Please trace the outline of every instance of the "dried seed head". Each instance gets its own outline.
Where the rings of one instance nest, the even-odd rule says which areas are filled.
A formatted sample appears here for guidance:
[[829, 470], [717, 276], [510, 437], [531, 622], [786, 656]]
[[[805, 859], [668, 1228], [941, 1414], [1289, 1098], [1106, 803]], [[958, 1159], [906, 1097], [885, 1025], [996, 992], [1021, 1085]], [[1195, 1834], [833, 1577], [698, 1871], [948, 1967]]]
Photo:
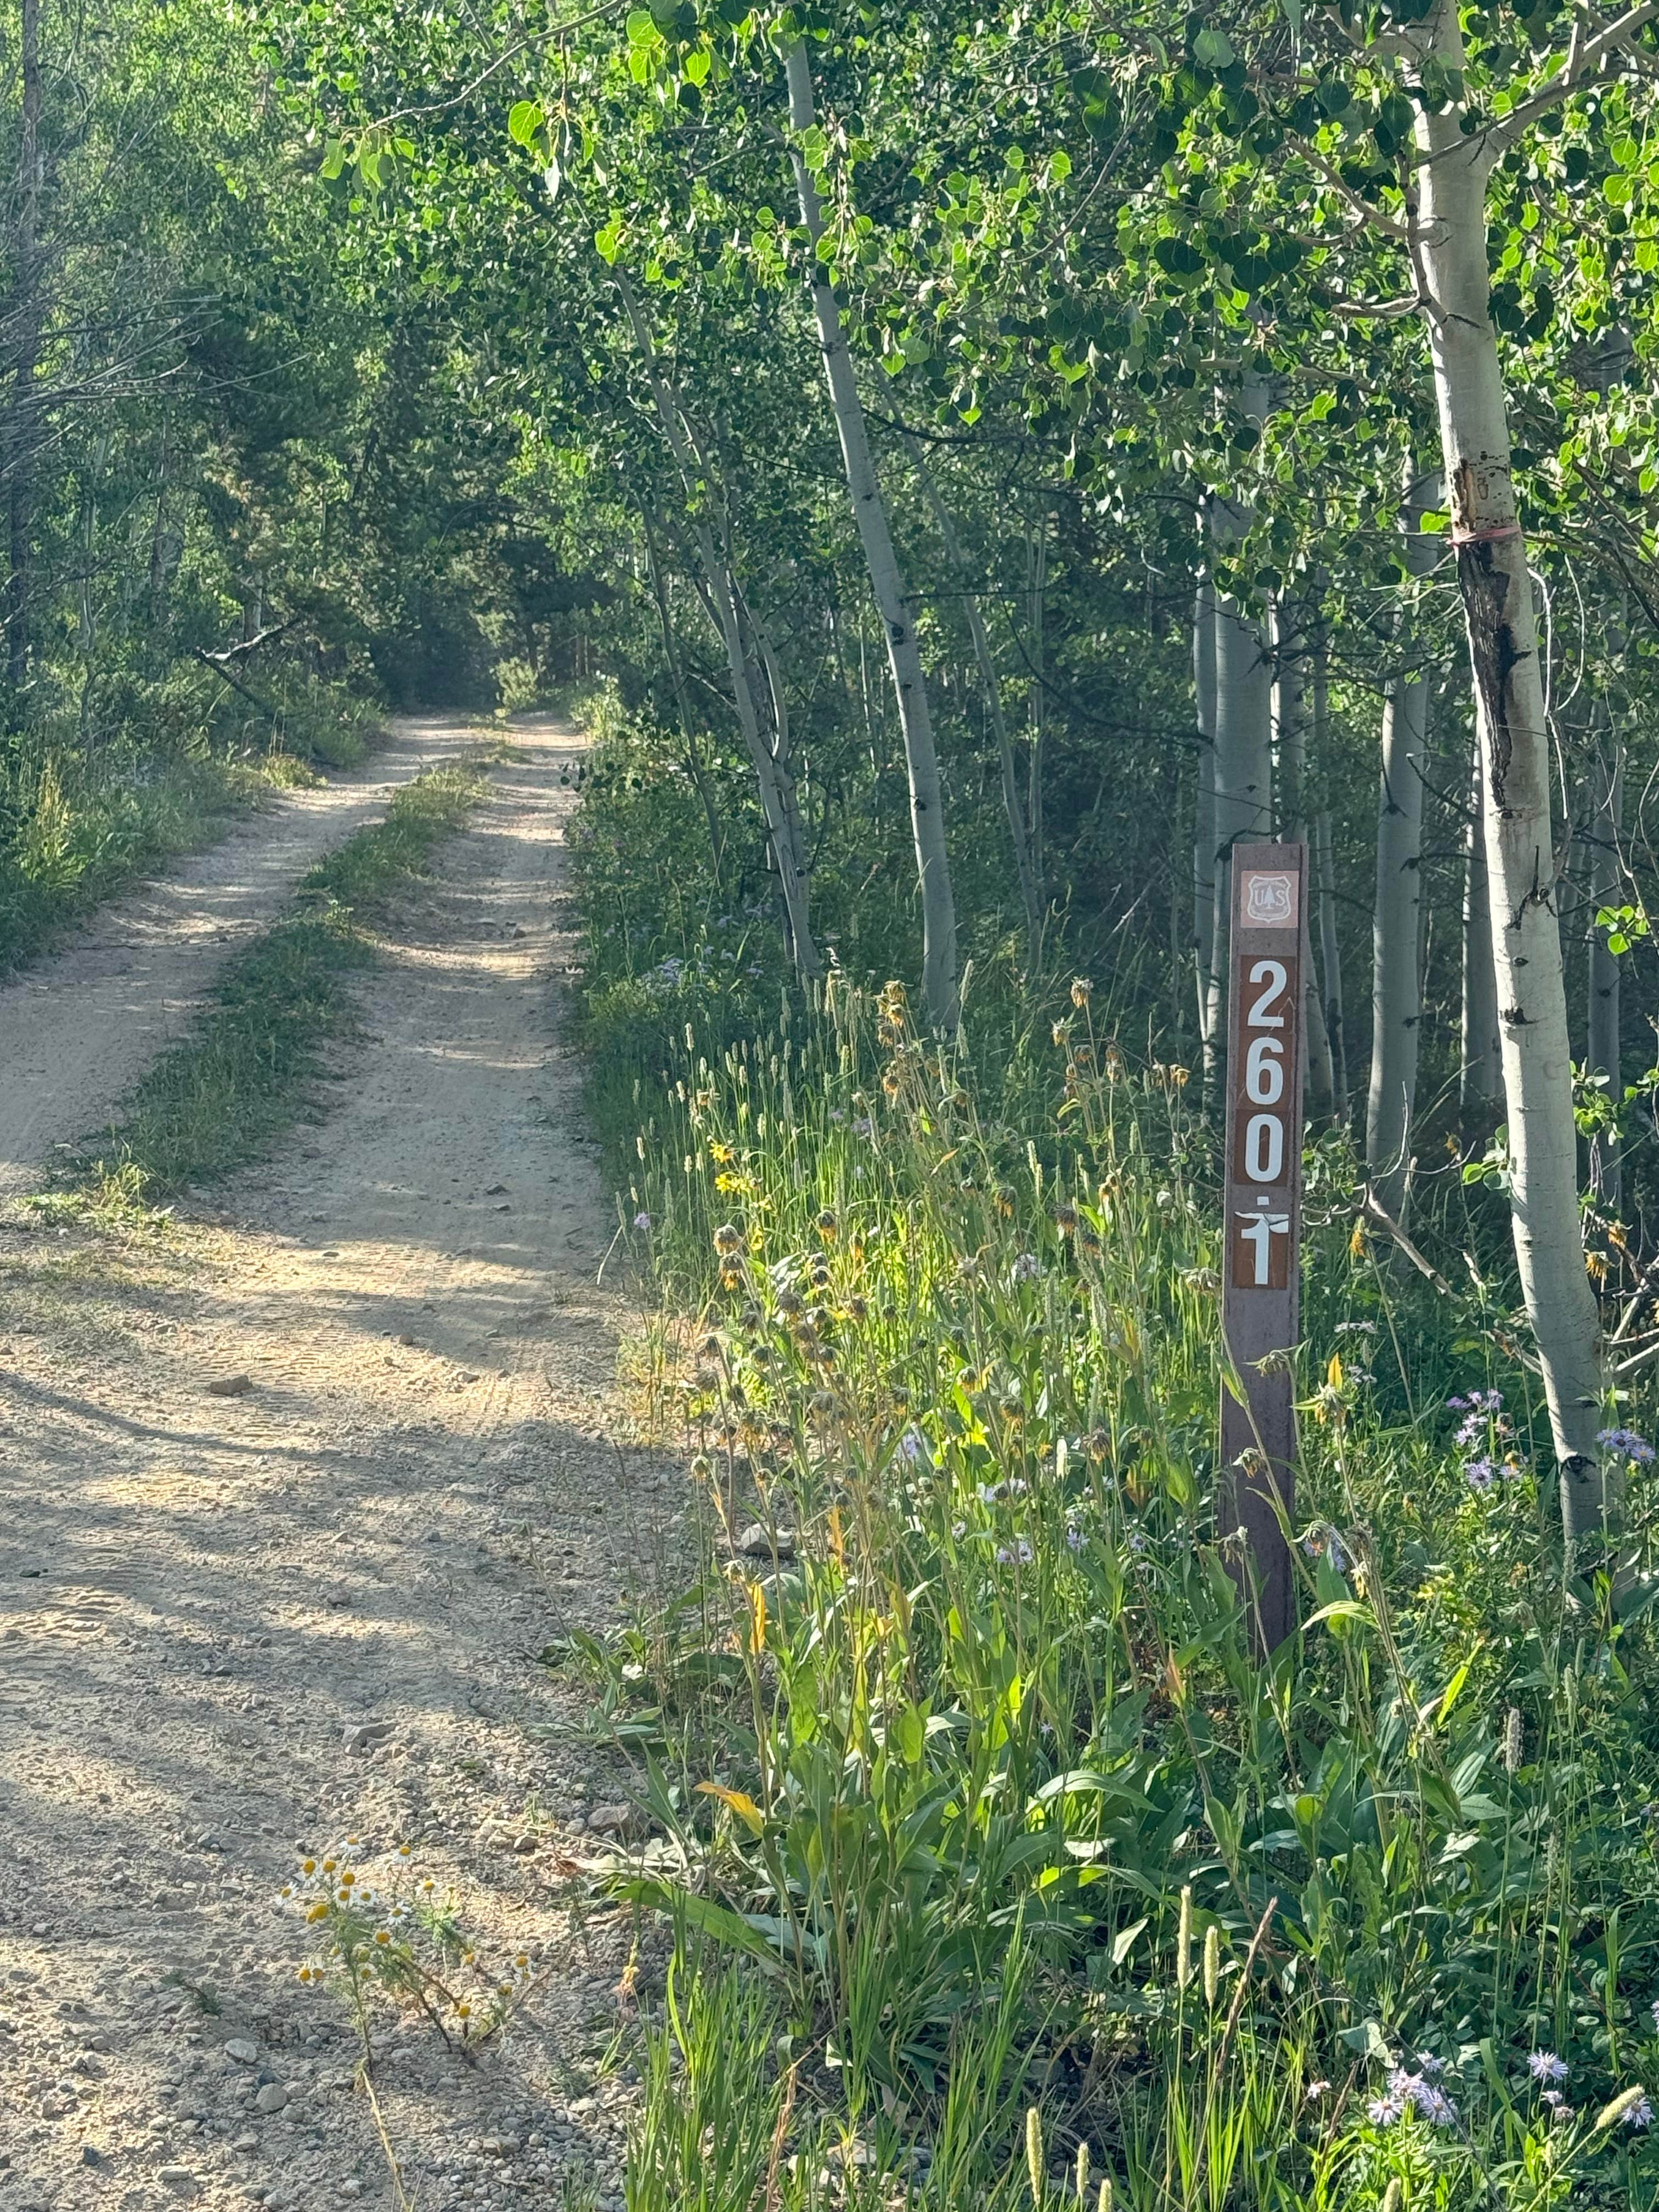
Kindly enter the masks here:
[[1041, 2207], [1045, 2193], [1044, 2155], [1041, 2119], [1038, 2109], [1034, 2106], [1027, 2109], [1025, 2142], [1028, 2175], [1034, 2205]]
[[1203, 1949], [1203, 1983], [1206, 2007], [1213, 2011], [1217, 2002], [1219, 1979], [1220, 1950], [1219, 1929], [1212, 1922], [1206, 1931]]
[[1075, 2186], [1078, 2203], [1080, 2208], [1085, 2204], [1091, 2175], [1091, 2155], [1088, 2144], [1086, 2141], [1079, 2143], [1077, 2152], [1075, 2171]]
[[1522, 1715], [1518, 1707], [1510, 1706], [1505, 1716], [1502, 1755], [1504, 1770], [1512, 1776], [1517, 1772], [1522, 1762], [1523, 1740]]

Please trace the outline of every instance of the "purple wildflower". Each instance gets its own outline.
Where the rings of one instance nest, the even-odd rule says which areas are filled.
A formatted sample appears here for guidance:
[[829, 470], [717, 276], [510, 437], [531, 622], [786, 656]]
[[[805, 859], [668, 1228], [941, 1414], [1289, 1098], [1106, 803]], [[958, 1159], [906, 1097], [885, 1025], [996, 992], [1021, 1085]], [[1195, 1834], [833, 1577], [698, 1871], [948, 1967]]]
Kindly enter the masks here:
[[1650, 2100], [1644, 2096], [1631, 2106], [1624, 2116], [1623, 2124], [1627, 2129], [1637, 2131], [1645, 2130], [1652, 2125], [1654, 2116], [1654, 2108]]
[[642, 1210], [635, 1215], [633, 1225], [636, 1231], [649, 1231], [652, 1226], [652, 1217], [648, 1212]]
[[925, 1439], [919, 1430], [913, 1425], [906, 1429], [900, 1439], [898, 1449], [901, 1455], [911, 1464], [932, 1464], [931, 1456]]
[[1498, 1469], [1490, 1456], [1485, 1455], [1464, 1463], [1463, 1474], [1471, 1489], [1481, 1494], [1489, 1492], [1494, 1487], [1498, 1479]]
[[1528, 2070], [1534, 2080], [1540, 2083], [1558, 2083], [1567, 2079], [1569, 2069], [1565, 2062], [1553, 2051], [1540, 2050], [1530, 2053], [1528, 2061]]
[[[1431, 2125], [1445, 2128], [1456, 2125], [1456, 2108], [1436, 2082], [1427, 2078], [1426, 2069], [1413, 2072], [1401, 2065], [1391, 2069], [1386, 2095], [1371, 2100], [1367, 2109], [1374, 2124], [1383, 2126], [1391, 2125], [1411, 2109]], [[1426, 2063], [1436, 2070], [1443, 2070], [1443, 2062], [1430, 2060]]]
[[1044, 1273], [1041, 1261], [1035, 1254], [1026, 1251], [1017, 1255], [1011, 1270], [1012, 1279], [1016, 1283], [1040, 1279]]
[[1085, 1540], [1082, 1531], [1074, 1524], [1068, 1524], [1066, 1530], [1065, 1540], [1069, 1549], [1075, 1553], [1080, 1552]]
[[1596, 1441], [1604, 1449], [1620, 1455], [1637, 1464], [1652, 1463], [1656, 1456], [1655, 1447], [1636, 1432], [1626, 1428], [1609, 1428], [1599, 1431]]

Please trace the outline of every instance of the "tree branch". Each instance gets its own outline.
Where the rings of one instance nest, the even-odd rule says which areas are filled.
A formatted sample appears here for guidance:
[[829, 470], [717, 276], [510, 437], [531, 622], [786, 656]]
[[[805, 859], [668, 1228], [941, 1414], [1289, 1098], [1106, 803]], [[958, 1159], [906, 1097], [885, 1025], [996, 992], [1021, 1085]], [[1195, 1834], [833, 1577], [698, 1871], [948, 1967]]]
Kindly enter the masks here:
[[1593, 36], [1580, 42], [1581, 22], [1575, 25], [1565, 64], [1555, 76], [1495, 125], [1488, 134], [1490, 141], [1499, 150], [1506, 149], [1533, 120], [1555, 105], [1596, 72], [1606, 59], [1641, 27], [1659, 15], [1659, 0], [1642, 0]]

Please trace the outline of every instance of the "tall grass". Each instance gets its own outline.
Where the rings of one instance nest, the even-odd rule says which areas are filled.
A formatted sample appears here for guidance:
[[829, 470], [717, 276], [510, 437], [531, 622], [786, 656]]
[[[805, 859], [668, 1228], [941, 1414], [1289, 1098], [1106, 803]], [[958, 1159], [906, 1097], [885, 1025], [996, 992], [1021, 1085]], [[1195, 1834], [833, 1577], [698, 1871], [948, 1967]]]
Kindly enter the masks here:
[[360, 702], [327, 686], [313, 700], [301, 692], [277, 728], [195, 707], [196, 719], [185, 728], [143, 726], [88, 754], [73, 732], [40, 731], [0, 744], [0, 975], [38, 955], [61, 927], [177, 855], [210, 842], [228, 818], [274, 790], [319, 781], [319, 768], [354, 766], [364, 757], [377, 717]]
[[[840, 978], [808, 1009], [764, 975], [723, 980], [641, 931], [626, 953], [592, 933], [596, 1080], [638, 1258], [693, 1326], [660, 1370], [711, 1537], [697, 1575], [610, 1639], [565, 1655], [602, 1682], [599, 1711], [635, 1758], [662, 1843], [623, 1893], [668, 1917], [701, 2009], [664, 2009], [629, 2189], [639, 2212], [680, 2201], [762, 2211], [825, 2177], [826, 2200], [955, 2208], [1078, 2201], [1079, 2172], [1139, 2212], [1301, 2206], [1659, 2203], [1643, 2101], [1597, 2121], [1620, 2093], [1659, 2079], [1659, 1722], [1652, 1619], [1655, 1483], [1633, 1468], [1634, 1582], [1598, 1572], [1561, 1594], [1547, 1470], [1534, 1463], [1531, 1387], [1485, 1297], [1438, 1299], [1365, 1244], [1351, 1159], [1334, 1139], [1312, 1160], [1297, 1551], [1305, 1628], [1263, 1665], [1244, 1627], [1231, 1532], [1217, 1522], [1218, 1291], [1214, 1143], [1182, 1067], [1127, 1054], [1132, 1010], [1078, 982], [1052, 1028], [994, 1042], [947, 1050], [917, 1036], [899, 986], [869, 994]], [[725, 2103], [714, 2140], [747, 2146], [686, 2191], [702, 2033]], [[655, 1077], [616, 1012], [633, 994], [651, 1012]], [[626, 851], [629, 812], [599, 782], [600, 829]]]

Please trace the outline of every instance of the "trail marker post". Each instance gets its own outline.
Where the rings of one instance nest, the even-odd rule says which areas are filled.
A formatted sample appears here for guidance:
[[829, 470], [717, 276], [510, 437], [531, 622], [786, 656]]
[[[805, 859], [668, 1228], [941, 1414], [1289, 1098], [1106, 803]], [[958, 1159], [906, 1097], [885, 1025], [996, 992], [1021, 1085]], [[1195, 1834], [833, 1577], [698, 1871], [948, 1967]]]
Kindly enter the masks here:
[[1275, 1648], [1295, 1626], [1294, 1581], [1281, 1516], [1293, 1513], [1297, 1437], [1290, 1362], [1269, 1358], [1289, 1350], [1298, 1340], [1304, 1067], [1304, 965], [1306, 941], [1307, 853], [1305, 844], [1239, 843], [1232, 847], [1223, 1286], [1223, 1332], [1248, 1401], [1241, 1405], [1224, 1379], [1221, 1399], [1218, 1498], [1224, 1528], [1244, 1531], [1244, 1555], [1236, 1567], [1264, 1650]]

